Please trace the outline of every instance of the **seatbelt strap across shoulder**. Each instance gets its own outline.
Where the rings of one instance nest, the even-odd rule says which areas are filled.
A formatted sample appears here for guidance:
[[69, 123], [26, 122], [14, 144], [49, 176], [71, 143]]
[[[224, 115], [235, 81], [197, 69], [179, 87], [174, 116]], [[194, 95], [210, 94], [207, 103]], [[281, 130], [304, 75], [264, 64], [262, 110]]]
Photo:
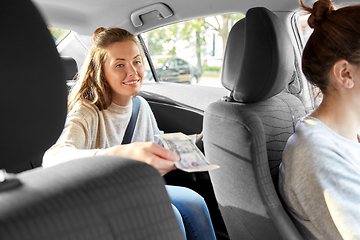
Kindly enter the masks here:
[[126, 144], [130, 143], [132, 138], [136, 123], [137, 120], [140, 107], [140, 100], [138, 97], [134, 97], [133, 99], [132, 97], [132, 114], [128, 125], [125, 132], [122, 143], [120, 144]]

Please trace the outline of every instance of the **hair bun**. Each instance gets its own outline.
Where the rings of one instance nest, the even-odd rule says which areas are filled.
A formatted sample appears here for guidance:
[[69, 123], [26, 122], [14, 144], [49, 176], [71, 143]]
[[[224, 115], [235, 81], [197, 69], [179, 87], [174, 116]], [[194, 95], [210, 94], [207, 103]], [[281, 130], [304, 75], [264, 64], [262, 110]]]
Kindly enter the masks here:
[[100, 27], [96, 29], [93, 34], [93, 41], [95, 41], [99, 34], [107, 29], [103, 27]]
[[328, 18], [331, 13], [336, 10], [336, 9], [331, 0], [320, 0], [316, 1], [313, 5], [313, 8], [306, 7], [303, 3], [303, 1], [301, 0], [300, 2], [303, 9], [311, 14], [308, 20], [308, 24], [311, 28], [315, 28], [315, 27], [320, 25], [324, 20]]

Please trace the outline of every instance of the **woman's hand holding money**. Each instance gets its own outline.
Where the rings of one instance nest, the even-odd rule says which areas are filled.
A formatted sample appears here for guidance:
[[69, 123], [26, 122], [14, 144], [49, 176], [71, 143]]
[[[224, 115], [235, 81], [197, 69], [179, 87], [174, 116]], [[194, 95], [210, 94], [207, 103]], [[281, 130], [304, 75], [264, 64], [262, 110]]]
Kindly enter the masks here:
[[105, 149], [99, 150], [95, 155], [116, 155], [130, 158], [147, 163], [155, 168], [159, 171], [162, 176], [174, 169], [177, 169], [174, 163], [180, 160], [180, 157], [171, 151], [162, 147], [154, 142], [149, 142], [143, 143], [138, 142], [122, 145], [118, 145]]

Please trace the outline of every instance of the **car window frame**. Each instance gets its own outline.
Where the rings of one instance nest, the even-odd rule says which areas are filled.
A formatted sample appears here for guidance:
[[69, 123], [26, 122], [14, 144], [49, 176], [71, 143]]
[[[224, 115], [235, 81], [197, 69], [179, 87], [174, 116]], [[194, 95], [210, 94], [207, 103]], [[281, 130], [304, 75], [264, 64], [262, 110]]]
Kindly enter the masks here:
[[160, 81], [158, 76], [156, 72], [156, 70], [153, 64], [153, 62], [151, 58], [150, 54], [142, 37], [140, 33], [138, 36], [137, 36], [141, 46], [146, 59], [147, 60], [152, 74], [155, 82], [159, 83]]

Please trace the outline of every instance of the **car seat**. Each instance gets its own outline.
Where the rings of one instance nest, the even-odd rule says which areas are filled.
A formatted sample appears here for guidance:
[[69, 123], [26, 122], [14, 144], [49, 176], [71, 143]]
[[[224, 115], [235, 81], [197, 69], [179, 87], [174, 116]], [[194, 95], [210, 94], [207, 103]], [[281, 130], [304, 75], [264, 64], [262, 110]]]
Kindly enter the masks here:
[[265, 8], [251, 8], [246, 14], [246, 17], [235, 24], [230, 32], [225, 53], [222, 72], [222, 85], [230, 91], [229, 95], [218, 101], [211, 104], [206, 108], [204, 116], [204, 145], [205, 153], [209, 161], [220, 165], [220, 169], [209, 172], [218, 204], [228, 232], [231, 239], [277, 239], [301, 239], [300, 235], [282, 206], [276, 191], [278, 170], [282, 157], [282, 152], [289, 137], [294, 131], [295, 125], [299, 118], [305, 115], [305, 109], [301, 101], [293, 95], [284, 91], [286, 85], [290, 80], [294, 70], [294, 54], [292, 44], [285, 27], [275, 14]]
[[0, 5], [0, 22], [2, 33], [0, 40], [0, 62], [2, 76], [1, 81], [3, 91], [1, 95], [2, 108], [1, 129], [1, 152], [0, 167], [6, 170], [0, 170], [0, 239], [12, 240], [73, 239], [86, 240], [129, 239], [133, 240], [151, 239], [155, 240], [184, 239], [182, 231], [171, 206], [171, 202], [164, 185], [164, 181], [157, 170], [146, 163], [114, 156], [93, 157], [75, 160], [45, 169], [41, 168], [42, 157], [45, 150], [55, 143], [63, 128], [66, 115], [66, 100], [67, 92], [63, 68], [52, 38], [41, 16], [30, 0], [1, 0]]
[[63, 65], [65, 74], [65, 78], [67, 81], [70, 80], [75, 80], [76, 74], [77, 76], [78, 68], [76, 61], [73, 57], [67, 56], [61, 56], [60, 58]]
[[185, 240], [182, 231], [171, 206], [171, 202], [165, 189], [164, 182], [158, 171], [149, 165], [138, 161], [112, 156], [104, 156], [79, 159], [45, 169], [39, 168], [22, 172], [16, 175], [8, 175], [5, 181], [0, 182], [0, 239], [13, 240], [53, 240], [68, 239], [89, 240], [110, 239], [141, 240], [145, 239], [158, 240], [166, 240], [170, 239]]
[[8, 172], [17, 173], [41, 166], [43, 153], [56, 141], [61, 132], [64, 125], [66, 114], [66, 87], [64, 79], [64, 75], [59, 57], [53, 41], [41, 16], [35, 12], [34, 8], [29, 1], [13, 1], [2, 0], [0, 6], [2, 35], [0, 39], [0, 49], [1, 53], [0, 62], [2, 76], [1, 80], [3, 92], [0, 96], [2, 104], [1, 132], [3, 137], [1, 139], [1, 153], [0, 168], [5, 168]]
[[75, 83], [78, 72], [78, 68], [76, 60], [72, 57], [68, 56], [61, 56], [60, 58], [64, 69], [66, 82], [67, 88], [69, 92], [71, 88]]

